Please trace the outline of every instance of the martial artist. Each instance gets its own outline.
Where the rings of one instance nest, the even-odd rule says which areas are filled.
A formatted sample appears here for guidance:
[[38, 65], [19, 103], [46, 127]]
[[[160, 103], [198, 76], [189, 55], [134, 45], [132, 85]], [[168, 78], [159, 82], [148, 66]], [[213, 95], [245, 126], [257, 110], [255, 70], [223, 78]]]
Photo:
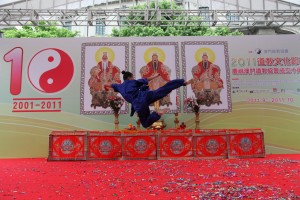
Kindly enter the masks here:
[[133, 116], [134, 112], [137, 112], [138, 116], [143, 127], [146, 128], [150, 126], [155, 122], [160, 119], [162, 115], [166, 113], [169, 109], [164, 109], [150, 113], [150, 109], [149, 106], [153, 103], [164, 97], [169, 94], [172, 90], [176, 89], [182, 86], [186, 86], [192, 82], [192, 80], [186, 81], [183, 79], [178, 79], [172, 80], [168, 82], [163, 86], [155, 90], [149, 90], [148, 82], [160, 76], [160, 74], [156, 74], [151, 77], [142, 79], [135, 80], [132, 73], [128, 71], [122, 71], [124, 83], [120, 84], [107, 84], [105, 88], [112, 87], [115, 92], [119, 92], [123, 97], [126, 101], [132, 104], [130, 116]]

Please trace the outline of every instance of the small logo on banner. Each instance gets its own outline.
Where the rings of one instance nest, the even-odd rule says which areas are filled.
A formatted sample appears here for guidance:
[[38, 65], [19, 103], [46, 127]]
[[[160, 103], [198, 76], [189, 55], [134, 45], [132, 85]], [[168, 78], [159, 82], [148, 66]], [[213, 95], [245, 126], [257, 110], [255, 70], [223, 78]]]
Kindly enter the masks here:
[[254, 52], [257, 54], [261, 54], [262, 52], [263, 51], [259, 48], [257, 48], [257, 50], [256, 48]]

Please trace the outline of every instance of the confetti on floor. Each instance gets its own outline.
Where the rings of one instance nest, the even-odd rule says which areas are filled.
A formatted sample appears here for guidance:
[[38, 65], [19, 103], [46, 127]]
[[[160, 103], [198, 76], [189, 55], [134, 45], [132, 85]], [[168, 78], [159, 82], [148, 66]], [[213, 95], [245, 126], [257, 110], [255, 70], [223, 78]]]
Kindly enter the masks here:
[[232, 159], [186, 160], [134, 160], [112, 161], [53, 161], [49, 162], [45, 159], [0, 159], [0, 200], [13, 199], [35, 199], [39, 200], [48, 199], [116, 199], [172, 199], [176, 200], [191, 199], [272, 199], [300, 199], [300, 155], [267, 155], [266, 158]]

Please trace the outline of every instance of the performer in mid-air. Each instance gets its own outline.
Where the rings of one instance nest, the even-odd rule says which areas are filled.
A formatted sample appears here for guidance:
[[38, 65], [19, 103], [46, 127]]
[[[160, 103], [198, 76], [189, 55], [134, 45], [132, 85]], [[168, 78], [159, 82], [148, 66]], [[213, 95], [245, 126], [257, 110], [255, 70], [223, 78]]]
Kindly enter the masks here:
[[160, 76], [160, 74], [156, 74], [151, 77], [142, 79], [135, 80], [132, 73], [128, 71], [122, 71], [124, 83], [120, 84], [110, 84], [106, 85], [106, 89], [112, 87], [115, 92], [119, 92], [123, 97], [126, 101], [132, 104], [130, 116], [133, 116], [134, 112], [137, 112], [138, 116], [143, 127], [146, 128], [150, 126], [155, 122], [160, 119], [162, 115], [166, 113], [170, 109], [164, 109], [150, 113], [150, 109], [149, 106], [153, 103], [164, 97], [169, 94], [172, 90], [176, 89], [182, 86], [186, 86], [192, 82], [192, 80], [186, 81], [183, 79], [178, 79], [172, 80], [168, 82], [163, 86], [155, 90], [149, 90], [148, 82]]

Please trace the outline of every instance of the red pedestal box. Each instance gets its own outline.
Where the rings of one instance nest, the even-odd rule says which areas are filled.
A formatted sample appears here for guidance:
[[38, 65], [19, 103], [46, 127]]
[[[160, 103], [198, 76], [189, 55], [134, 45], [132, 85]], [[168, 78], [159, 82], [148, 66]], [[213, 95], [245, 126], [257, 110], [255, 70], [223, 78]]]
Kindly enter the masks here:
[[88, 158], [89, 160], [96, 159], [111, 159], [113, 160], [122, 158], [122, 143], [121, 132], [117, 131], [113, 132], [105, 131], [99, 132], [101, 131], [90, 131], [88, 137]]
[[229, 157], [232, 158], [236, 158], [257, 157], [265, 157], [264, 135], [263, 131], [260, 129], [244, 129], [240, 130], [230, 130], [228, 134], [229, 146]]
[[127, 134], [129, 133], [123, 135], [124, 141], [123, 158], [126, 159], [157, 159], [157, 132], [155, 131], [137, 131], [136, 133], [132, 134]]
[[203, 130], [195, 130], [194, 139], [194, 141], [195, 157], [200, 158], [228, 158], [227, 137], [227, 131], [223, 129], [205, 129]]
[[87, 132], [85, 131], [76, 132], [78, 131], [53, 131], [49, 136], [49, 153], [48, 160], [86, 160], [87, 144]]
[[159, 156], [157, 156], [161, 159], [180, 158], [193, 158], [193, 144], [192, 146], [193, 131], [191, 130], [163, 130], [160, 135], [159, 138]]

